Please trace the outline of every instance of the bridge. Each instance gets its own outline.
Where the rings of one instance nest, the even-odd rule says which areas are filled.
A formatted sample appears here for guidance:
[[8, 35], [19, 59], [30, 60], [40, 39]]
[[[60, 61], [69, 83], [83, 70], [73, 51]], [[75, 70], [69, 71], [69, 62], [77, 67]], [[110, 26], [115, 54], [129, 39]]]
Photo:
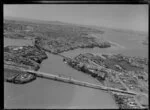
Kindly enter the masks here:
[[21, 71], [24, 72], [32, 74], [38, 77], [48, 79], [62, 82], [76, 85], [80, 86], [85, 87], [96, 89], [101, 90], [108, 92], [110, 91], [113, 92], [122, 94], [133, 95], [146, 95], [147, 97], [147, 94], [140, 93], [134, 92], [136, 91], [131, 91], [129, 90], [125, 91], [118, 89], [104, 86], [96, 84], [94, 84], [87, 82], [77, 80], [70, 77], [64, 77], [64, 76], [59, 74], [59, 75], [47, 73], [42, 72], [38, 71], [29, 70], [25, 69], [18, 69], [17, 70], [11, 66], [6, 66], [6, 64], [4, 70], [9, 68], [10, 69], [14, 70], [14, 69], [21, 72]]
[[56, 75], [48, 73], [41, 72], [37, 71], [29, 70], [24, 70], [25, 72], [36, 75], [38, 77], [48, 79], [62, 82], [67, 83], [73, 84], [76, 85], [90, 88], [97, 89], [105, 91], [118, 92], [116, 93], [131, 95], [137, 95], [137, 93], [130, 91], [125, 91], [118, 89], [113, 88], [99, 85], [90, 83], [77, 80], [70, 77], [64, 77], [61, 75]]

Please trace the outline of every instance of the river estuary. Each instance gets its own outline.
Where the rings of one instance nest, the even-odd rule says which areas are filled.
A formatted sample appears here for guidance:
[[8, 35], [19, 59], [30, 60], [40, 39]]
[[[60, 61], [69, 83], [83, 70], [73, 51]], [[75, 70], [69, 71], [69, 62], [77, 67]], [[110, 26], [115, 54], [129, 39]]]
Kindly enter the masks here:
[[[65, 83], [49, 80], [45, 79], [37, 78], [38, 79], [30, 83], [22, 85], [18, 85], [4, 82], [4, 103], [6, 108], [118, 108], [111, 96], [111, 95], [103, 91], [91, 89], [90, 88], [82, 87]], [[91, 52], [92, 53], [122, 53], [126, 55], [135, 56], [141, 56], [148, 57], [148, 47], [147, 47], [143, 45], [139, 41], [144, 37], [136, 36], [129, 36], [128, 34], [124, 33], [122, 34], [118, 32], [109, 32], [105, 34], [105, 38], [122, 46], [123, 47], [114, 47], [106, 49], [101, 49], [97, 48], [91, 49], [78, 49], [67, 52], [62, 53], [62, 55], [69, 57], [73, 57], [81, 53]], [[66, 76], [70, 76], [75, 79], [92, 83], [96, 84], [100, 84], [98, 81], [87, 75], [71, 68], [67, 65], [63, 63], [62, 58], [62, 57], [54, 55], [47, 53], [48, 57], [48, 59], [44, 60], [41, 65], [40, 71], [48, 73], [56, 74], [60, 74]], [[25, 45], [23, 44], [29, 45], [27, 44], [32, 45], [32, 41], [26, 40], [20, 40], [4, 38], [4, 46], [11, 45]]]

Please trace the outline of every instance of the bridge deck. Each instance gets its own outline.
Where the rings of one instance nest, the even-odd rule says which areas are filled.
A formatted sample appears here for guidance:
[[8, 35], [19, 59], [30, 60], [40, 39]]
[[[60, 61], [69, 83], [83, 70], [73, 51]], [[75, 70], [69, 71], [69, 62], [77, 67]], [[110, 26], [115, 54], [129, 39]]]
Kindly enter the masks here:
[[25, 70], [26, 72], [37, 75], [39, 77], [45, 78], [53, 80], [61, 81], [62, 82], [69, 83], [77, 85], [91, 88], [98, 89], [106, 91], [118, 92], [124, 94], [133, 95], [137, 95], [137, 93], [130, 91], [125, 91], [109, 87], [107, 87], [95, 84], [90, 83], [77, 80], [73, 79], [69, 77], [67, 78], [68, 77], [63, 77], [60, 75], [56, 75], [48, 73], [38, 72], [40, 71]]

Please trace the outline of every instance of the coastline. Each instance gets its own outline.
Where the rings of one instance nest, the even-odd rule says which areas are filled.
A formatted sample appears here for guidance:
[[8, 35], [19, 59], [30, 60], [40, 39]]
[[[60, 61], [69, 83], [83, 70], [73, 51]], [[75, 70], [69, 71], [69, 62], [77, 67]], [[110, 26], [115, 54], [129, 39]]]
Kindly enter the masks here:
[[[106, 76], [107, 78], [107, 75], [99, 73], [96, 70], [98, 69], [99, 70], [96, 66], [97, 65], [93, 66], [95, 65], [92, 66], [92, 64], [86, 64], [87, 63], [90, 61], [83, 61], [84, 57], [84, 55], [83, 57], [81, 53], [80, 55], [79, 55], [76, 57], [72, 59], [70, 58], [64, 58], [63, 62], [64, 60], [64, 64], [65, 63], [75, 69], [79, 71], [81, 71], [86, 74], [88, 75], [92, 75], [90, 76], [94, 78], [101, 77], [99, 78], [103, 81], [108, 80], [104, 77]], [[135, 100], [132, 98], [128, 96], [123, 96], [127, 98], [128, 99], [124, 99], [127, 100], [131, 98], [132, 100], [131, 102], [136, 104], [135, 106], [131, 105], [133, 104], [129, 105], [131, 104], [128, 105], [128, 103], [124, 103], [124, 106], [128, 108], [128, 107], [135, 108], [133, 107], [137, 108], [135, 107], [139, 108], [143, 108], [142, 104], [141, 107], [138, 102], [137, 105], [136, 102], [138, 101], [135, 101], [136, 99]], [[106, 73], [113, 74], [111, 73], [116, 74], [114, 75], [119, 74], [124, 74], [124, 72], [123, 72], [124, 70], [121, 70], [124, 68], [118, 67], [116, 68], [121, 69], [120, 73], [116, 72], [117, 73], [113, 73], [114, 72], [110, 70], [109, 69], [110, 73], [104, 69], [105, 67], [101, 67], [100, 70], [102, 70], [103, 69], [102, 73], [103, 72], [105, 71]], [[107, 60], [105, 59], [110, 57], [110, 59], [114, 55], [109, 55], [103, 59], [104, 58], [100, 57], [102, 58], [101, 61], [105, 60]], [[120, 83], [121, 85], [127, 87], [128, 90], [128, 87], [124, 85], [126, 85], [126, 83], [124, 81]], [[118, 106], [122, 108], [123, 107], [122, 103], [121, 106], [119, 103], [121, 102], [117, 102], [115, 103], [119, 105]], [[89, 56], [89, 60], [92, 54], [87, 54], [89, 53], [85, 54], [86, 57], [86, 54], [88, 58]], [[114, 100], [116, 101], [116, 100], [113, 94], [111, 93], [113, 92], [110, 92]], [[124, 101], [125, 100], [121, 98], [121, 96], [122, 96], [124, 95], [119, 96], [119, 94], [118, 97], [119, 97]], [[105, 84], [104, 84], [104, 86], [109, 86]], [[114, 82], [110, 82], [107, 84], [112, 83]], [[132, 59], [129, 59], [129, 62], [131, 62], [130, 60]], [[139, 66], [137, 65], [136, 67], [138, 68]], [[124, 90], [124, 88], [119, 88], [122, 89]], [[120, 81], [123, 79], [119, 79]], [[116, 87], [118, 86], [114, 87], [114, 88], [118, 88]], [[130, 92], [131, 87], [129, 90]], [[80, 57], [79, 58], [79, 59], [76, 58]], [[112, 77], [111, 75], [110, 79]], [[127, 91], [126, 88], [125, 91]], [[119, 54], [118, 57], [120, 56]], [[81, 55], [81, 60], [80, 58]], [[80, 63], [83, 62], [85, 63]], [[126, 58], [125, 60], [127, 60]], [[91, 67], [89, 66], [91, 65]], [[119, 78], [118, 76], [117, 78]], [[128, 102], [130, 103], [130, 101]], [[101, 84], [101, 81], [100, 82]], [[123, 82], [123, 85], [122, 84]]]

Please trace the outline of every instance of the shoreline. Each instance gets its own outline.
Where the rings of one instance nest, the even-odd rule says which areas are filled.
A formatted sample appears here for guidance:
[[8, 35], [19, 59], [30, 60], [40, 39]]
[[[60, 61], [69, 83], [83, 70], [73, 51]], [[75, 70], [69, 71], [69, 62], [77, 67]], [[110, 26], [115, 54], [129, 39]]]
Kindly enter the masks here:
[[[97, 80], [98, 74], [94, 73], [94, 71], [93, 71], [95, 67], [90, 67], [92, 68], [87, 67], [86, 64], [82, 63], [84, 64], [81, 64], [80, 61], [82, 62], [82, 59], [79, 59], [79, 62], [75, 60], [77, 60], [76, 57], [72, 59], [70, 58], [64, 58], [63, 62], [64, 60], [64, 63], [68, 63], [66, 64], [68, 65], [75, 69], [79, 71], [81, 71], [86, 74], [89, 75], [95, 79], [96, 78]], [[111, 94], [116, 103], [116, 105], [117, 103], [119, 108], [120, 106], [122, 109], [122, 105], [119, 104], [118, 103], [120, 102], [116, 102], [116, 98], [115, 100], [114, 97], [115, 98], [112, 93], [113, 92], [110, 92]], [[128, 106], [132, 108], [133, 105], [128, 105], [128, 103], [126, 104], [125, 102], [125, 105], [128, 109], [127, 105]], [[140, 107], [138, 102], [137, 106], [134, 107], [136, 107], [145, 108], [141, 105]], [[101, 80], [105, 80], [105, 77], [101, 76], [100, 80], [101, 78]], [[138, 101], [134, 101], [134, 98], [132, 103], [136, 103]], [[128, 98], [127, 99], [131, 97], [126, 96], [124, 96]], [[102, 82], [98, 80], [100, 83]], [[108, 86], [104, 84], [106, 87]], [[89, 69], [94, 68], [91, 70]], [[121, 84], [124, 83], [123, 81]], [[120, 97], [119, 94], [118, 97]], [[103, 59], [102, 56], [101, 58]], [[130, 58], [129, 61], [130, 63]], [[117, 74], [116, 72], [115, 74]], [[138, 65], [137, 66], [138, 68]], [[120, 80], [121, 82], [121, 79]]]
[[[42, 49], [44, 52], [48, 52], [48, 54], [53, 54], [53, 55], [56, 55], [62, 57], [62, 58], [69, 58], [60, 54], [54, 54], [50, 52], [43, 49]], [[113, 99], [114, 100], [114, 97], [113, 96], [111, 96]], [[98, 55], [98, 54], [94, 54], [94, 55]], [[41, 49], [40, 47], [39, 49]], [[117, 105], [119, 105], [116, 103]], [[45, 60], [47, 60], [45, 59]], [[110, 94], [110, 95], [112, 95]], [[46, 53], [47, 54], [47, 53]], [[103, 56], [102, 56], [103, 57]], [[41, 62], [42, 63], [42, 62]], [[37, 71], [38, 71], [38, 70]], [[95, 78], [94, 78], [95, 79]], [[33, 80], [32, 80], [33, 81]], [[100, 82], [101, 83], [101, 82]], [[119, 106], [118, 107], [119, 107]]]
[[[48, 58], [44, 51], [39, 50], [32, 46], [7, 46], [5, 47], [4, 48], [5, 57], [4, 61], [4, 65], [6, 68], [9, 67], [13, 68], [17, 71], [15, 72], [16, 71], [10, 72], [12, 71], [7, 71], [6, 73], [6, 70], [4, 75], [5, 75], [4, 79], [5, 79], [4, 81], [17, 84], [25, 84], [30, 82], [36, 79], [37, 78], [33, 75], [29, 74], [25, 72], [26, 73], [19, 72], [19, 69], [28, 69], [38, 71], [40, 67], [41, 62], [46, 59]], [[17, 72], [17, 77], [16, 75]]]

